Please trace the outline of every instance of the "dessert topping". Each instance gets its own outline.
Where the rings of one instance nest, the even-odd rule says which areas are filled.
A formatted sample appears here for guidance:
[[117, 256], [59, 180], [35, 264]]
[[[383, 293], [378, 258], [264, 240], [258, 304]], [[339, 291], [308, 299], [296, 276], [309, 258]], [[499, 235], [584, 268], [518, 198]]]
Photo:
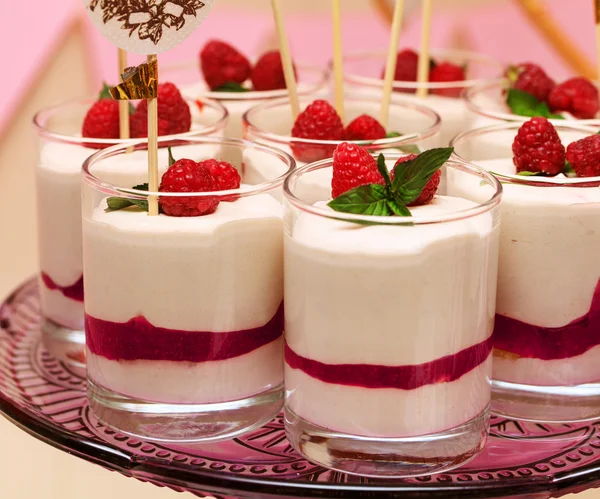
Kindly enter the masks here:
[[584, 138], [570, 144], [567, 148], [566, 157], [570, 165], [578, 177], [595, 177], [600, 176], [600, 135], [596, 134]]
[[[410, 210], [406, 207], [431, 201], [439, 183], [439, 177], [434, 179], [453, 152], [453, 148], [433, 149], [397, 162], [390, 175], [384, 157], [381, 153], [376, 162], [370, 155], [367, 149], [355, 144], [342, 143], [334, 154], [333, 165], [332, 194], [335, 198], [327, 205], [336, 211], [357, 214], [380, 216], [411, 216]], [[375, 163], [376, 173], [373, 168]]]
[[[431, 177], [425, 186], [417, 199], [409, 203], [407, 206], [415, 206], [427, 204], [432, 200], [437, 192], [441, 178], [441, 170], [437, 170]], [[416, 159], [418, 155], [416, 154], [410, 154], [400, 158], [396, 162], [395, 166]], [[392, 180], [395, 176], [395, 168], [391, 173]]]
[[[465, 81], [465, 68], [461, 66], [448, 62], [440, 62], [442, 63], [432, 65], [429, 78], [430, 82], [450, 82]], [[439, 88], [430, 90], [432, 94], [441, 95], [447, 97], [459, 98], [461, 96], [462, 86], [451, 88]]]
[[82, 125], [82, 137], [104, 139], [117, 139], [120, 137], [119, 120], [119, 103], [111, 98], [108, 85], [104, 84], [97, 101], [93, 104], [87, 112]]
[[[191, 129], [191, 112], [188, 104], [183, 98], [177, 87], [174, 84], [166, 82], [158, 85], [158, 132], [159, 136], [177, 134], [187, 132]], [[147, 136], [147, 123], [148, 119], [147, 104], [147, 100], [142, 100], [138, 104], [130, 119], [131, 138], [141, 138]]]
[[385, 128], [374, 118], [368, 115], [363, 114], [352, 121], [345, 129], [345, 140], [376, 140], [386, 138], [387, 134]]
[[247, 58], [232, 46], [224, 42], [217, 40], [212, 40], [205, 45], [200, 54], [200, 63], [204, 78], [211, 90], [216, 90], [220, 87], [226, 84], [236, 83], [240, 85], [250, 77], [251, 71], [251, 67]]
[[553, 112], [567, 112], [580, 119], [591, 119], [595, 117], [600, 107], [598, 90], [593, 83], [586, 79], [581, 77], [576, 77], [568, 80], [555, 87], [549, 95], [548, 102]]
[[513, 142], [512, 149], [514, 157], [513, 161], [518, 173], [527, 172], [535, 173], [539, 172], [548, 175], [558, 175], [565, 167], [565, 149], [556, 130], [550, 121], [544, 117], [534, 117], [521, 126]]
[[535, 64], [531, 63], [524, 63], [517, 66], [510, 67], [507, 72], [508, 79], [513, 83], [513, 88], [526, 92], [534, 97], [541, 102], [545, 102], [555, 85], [555, 83], [546, 73], [542, 68]]
[[251, 78], [254, 91], [266, 91], [283, 89], [287, 88], [282, 63], [281, 56], [279, 51], [272, 51], [264, 54], [259, 58], [252, 70]]

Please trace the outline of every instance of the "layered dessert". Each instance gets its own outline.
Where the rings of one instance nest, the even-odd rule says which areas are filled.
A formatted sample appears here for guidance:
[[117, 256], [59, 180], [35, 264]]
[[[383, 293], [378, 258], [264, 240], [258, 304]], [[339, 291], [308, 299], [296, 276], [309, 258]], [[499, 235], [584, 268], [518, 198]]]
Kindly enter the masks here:
[[[197, 64], [189, 68], [174, 68], [166, 71], [179, 81], [186, 81], [182, 91], [189, 98], [205, 97], [218, 101], [226, 107], [230, 117], [225, 133], [226, 137], [243, 138], [242, 116], [248, 109], [265, 101], [283, 97], [287, 95], [286, 85], [279, 51], [269, 51], [261, 55], [253, 62], [238, 49], [221, 40], [210, 40], [204, 45], [199, 54], [199, 75]], [[302, 95], [310, 94], [325, 90], [329, 73], [325, 70], [295, 64], [295, 72], [298, 82], [298, 92]]]
[[[462, 216], [480, 205], [466, 198], [437, 195], [441, 166], [445, 164], [452, 150], [431, 150], [419, 155], [405, 156], [396, 163], [380, 159], [379, 170], [368, 150], [352, 144], [339, 145], [333, 159], [332, 201], [320, 201], [290, 216], [285, 242], [285, 333], [286, 425], [293, 444], [312, 459], [323, 462], [328, 451], [312, 454], [311, 445], [318, 445], [318, 436], [334, 441], [339, 438], [354, 442], [345, 447], [347, 460], [372, 459], [371, 475], [379, 475], [386, 463], [405, 460], [419, 470], [419, 463], [430, 463], [429, 472], [445, 470], [450, 460], [456, 465], [475, 454], [482, 445], [485, 431], [477, 431], [475, 421], [485, 421], [490, 399], [490, 379], [497, 259], [496, 219], [490, 211], [476, 216]], [[332, 461], [341, 455], [341, 447], [334, 442], [326, 445]], [[391, 179], [384, 179], [379, 172], [392, 166]], [[296, 426], [313, 428], [299, 437]], [[420, 224], [419, 219], [448, 222]], [[422, 437], [420, 450], [410, 447]], [[463, 429], [459, 438], [452, 432], [459, 427]], [[407, 469], [395, 468], [400, 477]], [[357, 467], [344, 470], [357, 472]]]
[[[600, 368], [597, 363], [600, 346], [600, 265], [595, 256], [600, 240], [600, 136], [566, 125], [555, 128], [547, 118], [532, 118], [517, 130], [518, 125], [496, 130], [490, 128], [485, 143], [497, 140], [496, 152], [475, 161], [481, 166], [500, 177], [503, 182], [502, 221], [497, 308], [494, 335], [494, 379], [536, 391], [550, 393], [557, 387], [574, 387], [600, 383]], [[482, 140], [464, 136], [464, 150], [483, 152]], [[505, 155], [498, 154], [504, 144]], [[512, 155], [506, 150], [512, 145]], [[456, 143], [460, 154], [461, 143]], [[574, 397], [570, 403], [577, 406]]]
[[[77, 331], [83, 331], [84, 324], [83, 303], [83, 268], [81, 252], [81, 164], [97, 150], [119, 142], [118, 103], [102, 95], [94, 104], [78, 102], [40, 113], [36, 118], [36, 125], [41, 137], [40, 159], [36, 172], [40, 269], [40, 290], [43, 315], [58, 326]], [[216, 103], [205, 101], [201, 108], [194, 104], [190, 106], [172, 84], [161, 84], [159, 88], [159, 131], [162, 135], [201, 134], [221, 134], [227, 112]], [[135, 185], [143, 182], [147, 174], [147, 155], [145, 151], [133, 151], [126, 155], [111, 158], [102, 164], [95, 173], [104, 181], [121, 185]], [[136, 137], [146, 136], [144, 104], [140, 104], [131, 114], [131, 136]], [[161, 164], [167, 165], [167, 148], [158, 151]]]
[[[235, 166], [220, 160], [173, 159], [160, 181], [159, 216], [148, 216], [148, 193], [139, 186], [127, 194], [107, 196], [111, 189], [95, 183], [84, 194], [83, 247], [85, 279], [85, 319], [88, 377], [90, 381], [92, 406], [102, 420], [128, 433], [164, 439], [189, 440], [224, 438], [272, 418], [281, 407], [283, 375], [283, 266], [282, 207], [263, 187], [243, 184]], [[152, 413], [157, 427], [146, 429], [142, 420]], [[121, 400], [120, 414], [111, 413], [113, 399]], [[171, 420], [166, 413], [187, 414], [187, 419]], [[173, 154], [194, 152], [177, 147]], [[122, 412], [139, 415], [123, 420]], [[205, 156], [196, 150], [192, 157]]]
[[[415, 91], [423, 85], [416, 82], [419, 54], [410, 48], [398, 51], [393, 90], [397, 93], [394, 98], [423, 103], [435, 110], [442, 119], [440, 134], [426, 145], [429, 147], [449, 144], [450, 140], [459, 133], [474, 126], [475, 115], [469, 111], [462, 97], [462, 91], [485, 79], [496, 78], [501, 74], [501, 66], [494, 61], [478, 54], [459, 51], [433, 51], [430, 64], [429, 81], [424, 84], [428, 93], [426, 100], [415, 96]], [[383, 88], [383, 82], [385, 54], [350, 54], [345, 59], [345, 79], [348, 87], [372, 95], [380, 95]]]
[[583, 77], [573, 77], [558, 83], [539, 65], [528, 62], [507, 67], [503, 80], [484, 82], [469, 89], [466, 93], [467, 103], [472, 110], [489, 120], [516, 121], [526, 122], [531, 116], [539, 116], [554, 120], [567, 120], [582, 123], [597, 118], [600, 108], [600, 95], [595, 83]]
[[[331, 157], [337, 145], [345, 141], [366, 145], [373, 152], [384, 151], [415, 153], [439, 132], [440, 118], [434, 111], [424, 106], [395, 102], [390, 105], [390, 114], [387, 130], [374, 118], [380, 114], [381, 103], [379, 99], [349, 95], [345, 102], [345, 121], [340, 117], [335, 109], [326, 99], [300, 98], [301, 112], [294, 120], [288, 99], [275, 100], [252, 108], [244, 116], [245, 139], [265, 143], [291, 154], [299, 166]], [[300, 180], [300, 187], [315, 201], [329, 198], [331, 186], [331, 169], [322, 169]], [[262, 181], [280, 172], [275, 171], [276, 163], [270, 164], [250, 154], [244, 159], [244, 170], [247, 177]]]

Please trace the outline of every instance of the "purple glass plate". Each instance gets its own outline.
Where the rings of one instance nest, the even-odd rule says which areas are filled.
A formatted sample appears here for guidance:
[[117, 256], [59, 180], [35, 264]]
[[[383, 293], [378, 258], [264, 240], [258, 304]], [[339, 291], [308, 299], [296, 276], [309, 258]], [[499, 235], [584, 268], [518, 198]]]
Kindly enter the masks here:
[[484, 452], [475, 460], [454, 472], [414, 479], [398, 480], [373, 480], [334, 472], [312, 464], [299, 456], [286, 441], [281, 416], [267, 425], [240, 438], [222, 443], [205, 445], [167, 446], [136, 440], [113, 431], [100, 424], [88, 408], [85, 392], [85, 380], [52, 357], [41, 345], [38, 292], [36, 282], [32, 280], [15, 291], [0, 307], [0, 411], [10, 420], [27, 432], [51, 445], [104, 467], [138, 479], [203, 496], [258, 498], [279, 497], [339, 498], [346, 497], [390, 498], [475, 497], [517, 497], [540, 498], [555, 497], [600, 485], [600, 421], [571, 425], [544, 425], [493, 417], [489, 442]]

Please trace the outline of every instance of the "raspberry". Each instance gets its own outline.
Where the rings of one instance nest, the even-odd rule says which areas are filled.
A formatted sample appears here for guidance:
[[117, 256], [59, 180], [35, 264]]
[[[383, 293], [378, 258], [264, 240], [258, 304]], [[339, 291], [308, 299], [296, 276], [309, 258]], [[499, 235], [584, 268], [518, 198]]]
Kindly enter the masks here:
[[[427, 204], [434, 198], [439, 186], [441, 178], [441, 170], [437, 170], [432, 176], [417, 199], [407, 206], [415, 206]], [[396, 161], [395, 166], [402, 163], [415, 159], [418, 155], [416, 154], [410, 154], [400, 158]], [[394, 170], [392, 170], [391, 177], [393, 180], [394, 174]]]
[[[162, 177], [159, 191], [172, 193], [183, 192], [196, 193], [214, 191], [214, 181], [208, 169], [192, 160], [186, 159], [180, 159], [170, 166]], [[159, 201], [161, 207], [166, 215], [181, 217], [189, 217], [209, 214], [215, 211], [219, 203], [218, 199], [203, 198], [195, 196], [186, 197], [160, 196]]]
[[233, 47], [224, 42], [216, 40], [212, 40], [205, 45], [200, 54], [200, 66], [206, 82], [211, 89], [215, 89], [229, 82], [233, 82], [241, 84], [249, 78], [251, 73], [251, 67], [247, 58]]
[[404, 49], [398, 53], [394, 80], [399, 81], [417, 81], [418, 64], [419, 56], [413, 49]]
[[[168, 83], [159, 84], [157, 97], [158, 101], [158, 135], [169, 135], [187, 132], [191, 129], [191, 113], [188, 105], [175, 85], [167, 82]], [[130, 119], [131, 138], [140, 138], [147, 137], [147, 100], [140, 101]]]
[[513, 161], [518, 172], [524, 171], [545, 173], [549, 175], [557, 175], [565, 166], [565, 149], [553, 125], [545, 117], [534, 117], [521, 126], [513, 142], [512, 149], [514, 157]]
[[103, 139], [117, 139], [120, 137], [119, 116], [119, 102], [111, 99], [101, 99], [94, 103], [87, 113], [83, 121], [82, 132], [83, 137]]
[[[297, 118], [292, 129], [292, 137], [306, 139], [329, 141], [340, 141], [344, 139], [344, 128], [341, 120], [335, 109], [327, 102], [323, 100], [316, 100], [305, 109]], [[294, 156], [299, 160], [305, 162], [312, 162], [331, 157], [336, 147], [332, 145], [304, 144], [292, 141], [291, 146]]]
[[549, 104], [553, 112], [567, 111], [577, 118], [584, 119], [590, 119], [595, 117], [599, 109], [599, 96], [597, 88], [588, 79], [577, 77], [568, 80], [555, 87], [550, 93], [548, 100]]
[[[432, 82], [460, 82], [465, 80], [465, 71], [463, 67], [447, 62], [442, 62], [433, 66], [430, 72], [429, 81]], [[456, 86], [458, 87], [433, 89], [431, 93], [448, 97], [457, 98], [461, 97], [462, 85]]]
[[208, 170], [213, 179], [214, 186], [214, 190], [228, 190], [237, 189], [240, 187], [241, 179], [237, 169], [229, 163], [224, 161], [218, 161], [214, 159], [209, 159], [203, 161], [198, 164]]
[[572, 143], [567, 148], [566, 157], [569, 162], [579, 177], [591, 177], [600, 176], [600, 135], [592, 135]]
[[516, 69], [517, 75], [516, 80], [513, 86], [514, 88], [528, 93], [534, 96], [540, 101], [544, 102], [547, 100], [550, 93], [555, 86], [555, 82], [550, 78], [548, 76], [543, 69], [536, 65], [531, 63], [525, 63], [520, 65]]
[[345, 129], [345, 140], [378, 140], [386, 137], [386, 131], [380, 123], [374, 118], [368, 115], [361, 115], [352, 121]]
[[286, 85], [281, 58], [279, 51], [274, 51], [263, 54], [256, 63], [252, 71], [251, 78], [254, 90], [261, 91], [267, 91], [272, 90], [285, 89]]
[[366, 148], [362, 147], [357, 144], [345, 142], [337, 146], [333, 155], [333, 164], [332, 195], [334, 199], [347, 191], [363, 185], [378, 183], [383, 183], [383, 179], [377, 168], [376, 161]]

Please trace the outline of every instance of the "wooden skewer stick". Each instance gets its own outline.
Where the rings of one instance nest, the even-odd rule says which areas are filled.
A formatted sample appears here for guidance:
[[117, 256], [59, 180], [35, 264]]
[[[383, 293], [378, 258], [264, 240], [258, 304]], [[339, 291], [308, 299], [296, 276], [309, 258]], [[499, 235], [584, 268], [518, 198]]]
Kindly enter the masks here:
[[284, 75], [294, 121], [295, 121], [300, 112], [297, 88], [296, 78], [288, 40], [281, 10], [279, 0], [271, 0], [273, 13], [275, 22]]
[[[119, 107], [120, 139], [130, 139], [129, 120], [129, 101], [125, 100], [119, 100]], [[119, 80], [122, 76], [127, 66], [127, 52], [119, 47], [118, 52], [118, 60]], [[128, 150], [127, 152], [132, 152]]]
[[551, 15], [540, 0], [515, 0], [517, 4], [527, 16], [535, 27], [539, 30], [544, 37], [553, 47], [567, 64], [580, 75], [588, 78], [593, 79], [597, 76], [593, 65], [583, 54], [583, 52], [564, 31], [562, 27]]
[[[158, 106], [157, 97], [147, 98], [148, 124], [148, 190], [151, 192], [158, 192], [159, 185], [158, 178]], [[155, 216], [159, 214], [157, 197], [149, 195], [148, 198], [148, 215]], [[150, 65], [158, 60], [155, 54], [147, 55], [147, 63]]]
[[341, 0], [332, 0], [332, 13], [333, 27], [332, 31], [333, 37], [333, 59], [334, 81], [334, 86], [335, 108], [342, 121], [344, 121], [344, 86], [343, 63], [341, 20]]
[[432, 7], [432, 0], [423, 0], [422, 19], [422, 23], [421, 44], [418, 65], [418, 76], [417, 80], [419, 84], [417, 91], [417, 96], [422, 97], [426, 97], [428, 93], [427, 84], [429, 79], [430, 63], [430, 37], [431, 29]]
[[380, 120], [383, 127], [387, 129], [389, 117], [389, 109], [393, 87], [397, 61], [397, 54], [401, 28], [403, 22], [404, 0], [396, 0], [391, 30], [390, 44], [388, 51], [388, 55], [385, 73]]

